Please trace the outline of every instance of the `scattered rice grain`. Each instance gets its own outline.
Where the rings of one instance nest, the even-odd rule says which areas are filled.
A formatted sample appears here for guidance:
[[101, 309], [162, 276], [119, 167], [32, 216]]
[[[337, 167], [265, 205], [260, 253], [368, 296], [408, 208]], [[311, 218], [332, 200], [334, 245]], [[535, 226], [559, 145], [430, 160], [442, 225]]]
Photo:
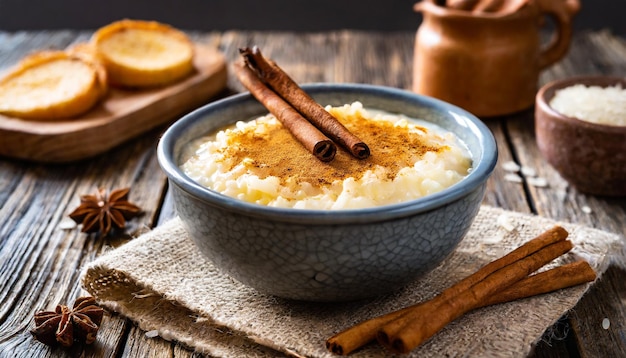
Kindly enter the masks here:
[[77, 224], [71, 219], [63, 219], [59, 224], [59, 228], [63, 230], [70, 230], [76, 228]]
[[581, 209], [585, 214], [589, 214], [593, 211], [592, 210], [589, 206], [584, 205], [586, 206], [582, 206]]
[[504, 179], [507, 181], [517, 183], [521, 183], [523, 182], [522, 178], [518, 175], [514, 173], [509, 173], [504, 176]]
[[[501, 243], [504, 239], [506, 235], [506, 234], [502, 232], [498, 232], [492, 236], [483, 238], [483, 243], [486, 244], [496, 244]], [[475, 252], [478, 252], [482, 250], [482, 249], [479, 250]]]
[[541, 177], [528, 177], [527, 180], [528, 184], [535, 187], [547, 187], [548, 185], [548, 183], [546, 179]]
[[496, 221], [497, 225], [498, 225], [507, 231], [510, 232], [514, 231], [516, 229], [516, 225], [512, 222], [510, 217], [506, 214], [502, 214], [498, 216]]
[[527, 177], [535, 177], [537, 174], [535, 169], [530, 167], [524, 166], [522, 166], [521, 169], [522, 176], [523, 175]]
[[609, 329], [610, 325], [610, 320], [608, 318], [604, 318], [602, 321], [602, 328], [606, 330]]
[[150, 338], [154, 338], [158, 336], [159, 335], [157, 330], [150, 330], [152, 331], [147, 331], [145, 334], [146, 337]]
[[512, 161], [507, 161], [502, 164], [502, 167], [505, 171], [510, 172], [519, 172], [521, 168], [518, 164]]

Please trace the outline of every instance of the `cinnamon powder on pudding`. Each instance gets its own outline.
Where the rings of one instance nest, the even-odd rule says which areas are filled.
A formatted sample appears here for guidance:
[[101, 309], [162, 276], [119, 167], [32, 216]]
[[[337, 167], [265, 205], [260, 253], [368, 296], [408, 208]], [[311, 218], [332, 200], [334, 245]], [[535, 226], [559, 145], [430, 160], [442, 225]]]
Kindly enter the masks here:
[[[284, 186], [286, 178], [292, 178], [296, 183], [307, 182], [314, 186], [330, 185], [337, 180], [343, 180], [349, 177], [360, 179], [366, 171], [378, 166], [385, 168], [387, 179], [394, 180], [400, 169], [412, 166], [426, 152], [439, 152], [447, 149], [447, 146], [435, 146], [427, 144], [418, 133], [410, 133], [404, 128], [395, 128], [392, 122], [366, 119], [358, 112], [349, 122], [337, 116], [344, 126], [357, 135], [370, 146], [371, 156], [365, 159], [357, 160], [345, 150], [339, 149], [333, 161], [326, 163], [319, 161], [308, 151], [282, 126], [274, 126], [264, 133], [248, 131], [231, 136], [228, 141], [229, 146], [222, 151], [229, 165], [226, 169], [230, 170], [236, 165], [243, 162], [250, 171], [262, 179], [271, 176], [279, 177]], [[419, 127], [421, 131], [428, 132], [427, 128]], [[244, 158], [251, 158], [246, 163]]]

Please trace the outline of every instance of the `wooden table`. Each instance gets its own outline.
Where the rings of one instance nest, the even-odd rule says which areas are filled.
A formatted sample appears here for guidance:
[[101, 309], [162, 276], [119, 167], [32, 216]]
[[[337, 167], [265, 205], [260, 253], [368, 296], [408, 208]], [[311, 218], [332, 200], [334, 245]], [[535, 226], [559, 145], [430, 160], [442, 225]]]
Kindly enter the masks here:
[[[118, 315], [106, 315], [96, 343], [83, 351], [50, 349], [32, 339], [29, 333], [34, 312], [72, 301], [81, 293], [80, 268], [105, 251], [116, 247], [174, 215], [165, 177], [158, 166], [155, 148], [163, 126], [94, 158], [75, 163], [54, 165], [32, 163], [0, 157], [0, 325], [0, 355], [30, 357], [49, 356], [126, 357], [185, 357], [196, 355], [175, 343], [149, 338], [130, 321]], [[251, 32], [191, 33], [196, 40], [218, 47], [231, 62], [238, 57], [237, 48], [257, 44], [299, 82], [350, 82], [369, 83], [409, 89], [411, 85], [414, 34], [340, 31], [327, 33], [267, 33]], [[489, 182], [484, 204], [586, 225], [626, 236], [626, 199], [612, 199], [583, 195], [567, 185], [540, 155], [535, 143], [533, 128], [533, 113], [531, 108], [523, 113], [487, 121], [499, 144], [499, 164]], [[626, 357], [626, 272], [612, 267], [574, 309], [557, 323], [537, 346], [533, 355], [551, 357]], [[130, 222], [127, 234], [105, 239], [62, 228], [69, 212], [77, 206], [79, 195], [92, 192], [98, 186], [109, 188], [132, 187], [130, 199], [144, 209], [145, 215]], [[541, 82], [573, 75], [597, 73], [626, 75], [626, 41], [606, 31], [575, 34], [569, 56], [543, 73]], [[43, 48], [63, 48], [72, 43], [88, 39], [88, 32], [59, 31], [55, 32], [34, 32], [0, 33], [0, 69], [13, 64], [27, 52]], [[547, 188], [507, 181], [501, 164], [508, 160], [533, 168], [550, 183]], [[231, 74], [224, 96], [243, 89]], [[603, 318], [610, 319], [610, 328], [602, 329]], [[587, 213], [580, 208], [585, 206], [591, 210]]]

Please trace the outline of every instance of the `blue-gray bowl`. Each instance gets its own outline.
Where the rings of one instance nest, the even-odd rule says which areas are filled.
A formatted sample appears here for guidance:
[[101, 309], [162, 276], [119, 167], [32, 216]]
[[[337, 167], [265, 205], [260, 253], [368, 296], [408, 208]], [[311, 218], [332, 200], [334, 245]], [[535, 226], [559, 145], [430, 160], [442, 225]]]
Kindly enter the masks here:
[[360, 101], [365, 107], [400, 113], [432, 122], [456, 134], [469, 148], [473, 161], [471, 173], [460, 182], [440, 192], [415, 200], [380, 207], [329, 211], [276, 208], [241, 201], [203, 187], [186, 176], [179, 167], [183, 147], [191, 141], [240, 120], [248, 120], [267, 113], [266, 109], [248, 93], [236, 95], [208, 104], [192, 112], [176, 122], [163, 134], [158, 146], [158, 161], [168, 178], [177, 213], [198, 249], [225, 273], [263, 293], [291, 299], [318, 301], [342, 301], [366, 298], [391, 292], [398, 289], [436, 267], [453, 251], [469, 229], [483, 199], [487, 179], [494, 169], [497, 158], [497, 147], [490, 130], [475, 116], [448, 103], [395, 88], [358, 84], [309, 84], [301, 87], [323, 105], [339, 105]]

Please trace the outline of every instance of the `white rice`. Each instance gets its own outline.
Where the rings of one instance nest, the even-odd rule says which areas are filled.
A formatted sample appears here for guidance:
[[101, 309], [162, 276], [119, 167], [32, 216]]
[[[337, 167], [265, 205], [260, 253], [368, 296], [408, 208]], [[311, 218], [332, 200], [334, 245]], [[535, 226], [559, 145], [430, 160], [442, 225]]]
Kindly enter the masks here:
[[554, 96], [550, 102], [550, 106], [557, 111], [567, 116], [590, 122], [607, 125], [622, 126], [626, 125], [626, 90], [619, 85], [606, 87], [592, 86], [586, 86], [581, 84], [577, 84], [556, 91]]
[[[357, 116], [368, 121], [390, 121], [393, 130], [414, 136], [420, 136], [420, 140], [431, 146], [436, 146], [440, 150], [428, 151], [416, 159], [412, 166], [403, 167], [389, 176], [389, 169], [378, 166], [366, 167], [367, 159], [363, 162], [363, 169], [356, 176], [321, 184], [315, 180], [307, 182], [301, 178], [267, 176], [259, 177], [253, 170], [264, 166], [253, 158], [246, 158], [235, 164], [229, 163], [224, 156], [225, 148], [237, 147], [228, 141], [247, 131], [260, 136], [276, 126], [283, 126], [271, 114], [248, 122], [239, 122], [232, 128], [220, 131], [215, 135], [190, 144], [188, 158], [181, 167], [188, 176], [202, 185], [231, 197], [267, 206], [325, 210], [363, 208], [386, 205], [416, 199], [442, 190], [462, 180], [471, 171], [471, 157], [468, 150], [455, 135], [429, 123], [380, 111], [368, 111], [358, 102], [340, 107], [327, 107], [328, 111], [345, 124]], [[324, 165], [312, 155], [304, 156], [309, 162], [300, 163], [303, 167]], [[394, 147], [388, 153], [372, 152], [372, 156], [383, 156], [394, 159]], [[336, 159], [334, 166], [344, 160], [358, 161], [358, 159]], [[293, 142], [294, 148], [300, 144]]]

